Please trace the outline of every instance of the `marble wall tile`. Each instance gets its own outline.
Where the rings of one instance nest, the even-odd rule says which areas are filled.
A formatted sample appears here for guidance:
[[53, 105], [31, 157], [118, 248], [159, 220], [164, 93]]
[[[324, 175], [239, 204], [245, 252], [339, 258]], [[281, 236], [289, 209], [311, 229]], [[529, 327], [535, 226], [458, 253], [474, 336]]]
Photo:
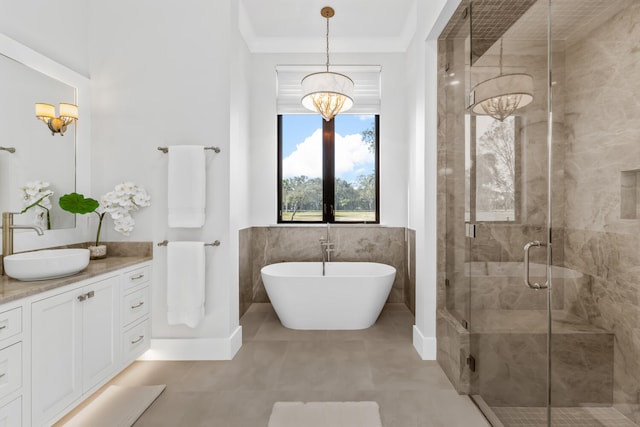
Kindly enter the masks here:
[[251, 240], [252, 228], [247, 228], [239, 231], [239, 314], [240, 318], [245, 313], [253, 301], [253, 291], [251, 263]]
[[437, 344], [437, 361], [455, 388], [460, 393], [471, 393], [470, 375], [470, 371], [466, 363], [466, 357], [471, 353], [470, 346], [470, 333], [462, 327], [457, 319], [453, 317], [449, 311], [444, 309], [438, 309], [437, 314], [436, 333], [438, 337]]
[[[472, 393], [480, 394], [490, 406], [545, 406], [546, 396], [546, 359], [547, 347], [545, 334], [526, 333], [492, 334], [471, 334], [471, 350], [476, 358], [476, 372], [471, 374]], [[587, 403], [596, 404], [611, 404], [613, 399], [613, 335], [604, 333], [570, 333], [566, 334], [553, 334], [552, 339], [552, 406], [574, 406]]]
[[566, 207], [565, 220], [565, 262], [568, 267], [581, 271], [590, 278], [586, 283], [569, 284], [565, 302], [572, 312], [615, 334], [614, 359], [614, 403], [625, 415], [640, 423], [640, 341], [639, 337], [640, 303], [640, 221], [623, 212], [621, 182], [622, 172], [640, 169], [640, 105], [637, 101], [640, 91], [636, 76], [640, 73], [640, 62], [635, 41], [640, 37], [640, 3], [631, 1], [625, 9], [568, 47], [566, 55], [566, 91], [565, 116], [567, 139], [565, 158]]
[[416, 231], [411, 229], [406, 229], [407, 242], [405, 246], [406, 273], [404, 291], [404, 302], [415, 317], [416, 299], [416, 289], [415, 285], [416, 281], [416, 255], [415, 251], [416, 243]]

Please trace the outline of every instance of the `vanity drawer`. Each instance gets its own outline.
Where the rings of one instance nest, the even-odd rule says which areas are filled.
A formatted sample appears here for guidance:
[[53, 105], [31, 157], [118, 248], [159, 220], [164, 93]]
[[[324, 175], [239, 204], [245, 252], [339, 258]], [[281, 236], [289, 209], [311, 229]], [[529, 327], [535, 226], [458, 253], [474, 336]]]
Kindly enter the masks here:
[[150, 320], [148, 319], [130, 328], [123, 333], [123, 359], [126, 365], [128, 364], [144, 353], [150, 346]]
[[148, 315], [150, 310], [150, 302], [151, 298], [149, 285], [130, 293], [123, 297], [122, 308], [122, 325], [125, 326], [144, 316]]
[[0, 426], [5, 427], [15, 427], [22, 426], [22, 406], [21, 397], [18, 397], [4, 406], [0, 408]]
[[22, 310], [21, 306], [13, 309], [0, 313], [0, 341], [4, 340], [13, 336], [20, 334], [22, 331]]
[[1, 399], [20, 388], [22, 384], [22, 343], [19, 342], [10, 346], [0, 350], [0, 399]]
[[150, 266], [145, 266], [134, 270], [132, 270], [124, 274], [124, 289], [125, 291], [141, 284], [148, 282], [150, 279]]

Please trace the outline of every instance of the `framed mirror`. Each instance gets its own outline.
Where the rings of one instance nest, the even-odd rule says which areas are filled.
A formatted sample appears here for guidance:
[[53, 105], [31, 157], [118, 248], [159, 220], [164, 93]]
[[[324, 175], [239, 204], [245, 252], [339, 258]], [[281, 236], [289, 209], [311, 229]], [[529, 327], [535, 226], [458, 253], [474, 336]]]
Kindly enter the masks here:
[[26, 207], [35, 203], [51, 190], [52, 194], [22, 214], [13, 216], [15, 223], [40, 225], [43, 229], [63, 229], [75, 227], [75, 217], [59, 210], [58, 200], [61, 195], [75, 191], [76, 140], [75, 124], [70, 125], [66, 133], [53, 135], [44, 122], [35, 118], [35, 102], [54, 104], [61, 102], [76, 104], [76, 88], [31, 68], [4, 55], [0, 55], [0, 92], [4, 101], [0, 106], [0, 128], [4, 130], [1, 145], [12, 149], [12, 151], [3, 150], [0, 161], [0, 211], [20, 212]]
[[[14, 216], [14, 221], [19, 224], [34, 224], [43, 226], [46, 236], [35, 239], [35, 233], [16, 231], [21, 237], [15, 239], [16, 251], [23, 245], [28, 249], [71, 243], [82, 240], [84, 226], [80, 219], [60, 209], [57, 202], [60, 196], [75, 191], [86, 194], [90, 191], [89, 163], [90, 159], [90, 112], [89, 79], [9, 38], [0, 33], [0, 91], [3, 101], [0, 105], [0, 124], [3, 131], [0, 140], [0, 157], [0, 211], [21, 212], [29, 203], [25, 201], [26, 192], [33, 194], [41, 184], [32, 184], [40, 182], [49, 183], [42, 191], [49, 190], [54, 192], [50, 197], [49, 221], [44, 220], [44, 209], [29, 209], [26, 213]], [[58, 107], [61, 102], [79, 105], [79, 120], [69, 125], [63, 136], [58, 133], [53, 135], [48, 126], [35, 116], [35, 103], [48, 103], [56, 106], [56, 115], [59, 115]]]

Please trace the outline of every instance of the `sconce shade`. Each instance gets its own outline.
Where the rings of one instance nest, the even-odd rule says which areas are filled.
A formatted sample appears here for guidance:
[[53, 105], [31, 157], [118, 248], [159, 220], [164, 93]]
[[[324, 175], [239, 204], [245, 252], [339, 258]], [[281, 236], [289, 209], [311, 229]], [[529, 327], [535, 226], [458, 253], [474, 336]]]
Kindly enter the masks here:
[[67, 117], [73, 119], [78, 119], [78, 108], [76, 105], [72, 104], [64, 103], [60, 103], [59, 105], [60, 117]]
[[302, 105], [309, 110], [320, 113], [325, 120], [330, 121], [336, 114], [349, 110], [353, 105], [353, 101], [354, 83], [350, 78], [342, 74], [327, 71], [310, 74], [304, 77], [301, 83], [303, 92]]
[[57, 133], [63, 136], [69, 124], [77, 120], [78, 120], [78, 108], [75, 104], [61, 103], [59, 106], [60, 114], [59, 118], [55, 116], [55, 109], [54, 105], [43, 103], [35, 103], [36, 117], [44, 122], [49, 128], [54, 136]]
[[502, 121], [507, 117], [513, 114], [515, 110], [524, 107], [533, 101], [533, 77], [527, 74], [504, 74], [484, 81], [480, 83], [473, 88], [474, 100], [475, 102], [472, 108], [473, 112], [480, 115], [488, 115], [498, 120]]
[[54, 105], [42, 103], [36, 103], [36, 117], [41, 119], [43, 118], [47, 118], [51, 119], [55, 118], [55, 109]]

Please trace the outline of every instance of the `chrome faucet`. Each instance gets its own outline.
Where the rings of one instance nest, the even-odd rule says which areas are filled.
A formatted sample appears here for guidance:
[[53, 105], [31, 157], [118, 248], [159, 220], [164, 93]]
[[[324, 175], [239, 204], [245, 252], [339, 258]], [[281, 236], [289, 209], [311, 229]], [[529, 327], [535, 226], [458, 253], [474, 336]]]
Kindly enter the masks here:
[[13, 223], [13, 217], [14, 213], [10, 212], [2, 212], [2, 253], [0, 256], [0, 276], [5, 274], [4, 270], [3, 257], [13, 254], [13, 230], [18, 229], [30, 229], [35, 230], [38, 235], [41, 236], [45, 233], [41, 227], [33, 225], [17, 225]]
[[334, 243], [330, 242], [330, 223], [327, 222], [327, 229], [326, 238], [320, 238], [320, 242], [322, 257], [322, 275], [325, 276], [325, 258], [327, 262], [331, 262], [331, 254], [334, 250]]

